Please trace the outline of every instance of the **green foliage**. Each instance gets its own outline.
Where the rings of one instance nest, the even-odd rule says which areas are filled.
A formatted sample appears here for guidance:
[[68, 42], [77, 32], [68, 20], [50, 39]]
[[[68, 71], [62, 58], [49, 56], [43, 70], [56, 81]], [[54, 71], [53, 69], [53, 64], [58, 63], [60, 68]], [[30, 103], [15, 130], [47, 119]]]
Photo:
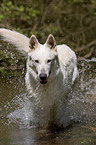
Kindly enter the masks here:
[[20, 27], [25, 24], [25, 26], [31, 25], [32, 22], [30, 20], [37, 16], [39, 14], [39, 10], [28, 6], [25, 7], [23, 4], [14, 5], [11, 0], [7, 1], [8, 0], [3, 0], [2, 4], [1, 2], [0, 11], [0, 22], [6, 22], [5, 28], [6, 27], [10, 24], [12, 27], [15, 23], [15, 29], [19, 30], [19, 32], [23, 32], [22, 31]]
[[14, 6], [11, 1], [3, 0], [3, 3], [1, 3], [0, 14], [0, 20], [9, 19], [13, 18], [13, 16], [14, 16], [12, 12], [14, 8]]
[[[1, 2], [0, 11], [0, 23], [4, 25], [4, 27], [11, 28], [16, 30], [22, 33], [26, 34], [26, 36], [30, 36], [34, 33], [36, 35], [41, 39], [43, 35], [44, 39], [43, 37], [44, 41], [46, 37], [49, 33], [51, 33], [57, 36], [64, 36], [65, 42], [68, 42], [69, 46], [71, 41], [71, 46], [75, 46], [76, 47], [81, 46], [84, 42], [86, 45], [86, 41], [90, 41], [87, 32], [90, 31], [95, 28], [95, 24], [90, 25], [92, 24], [91, 23], [95, 22], [96, 11], [95, 4], [95, 0], [67, 0], [64, 1], [66, 2], [52, 1], [49, 0], [48, 2], [42, 1], [38, 2], [34, 0], [22, 1], [18, 0], [14, 1], [10, 0], [4, 0]], [[57, 43], [58, 41], [62, 43], [63, 43], [63, 39], [60, 38], [60, 41], [57, 37]], [[85, 30], [84, 31], [83, 33], [81, 29]], [[77, 40], [79, 37], [79, 41]], [[78, 43], [77, 45], [75, 44]]]
[[81, 144], [84, 145], [85, 145], [85, 138], [82, 143], [81, 141]]

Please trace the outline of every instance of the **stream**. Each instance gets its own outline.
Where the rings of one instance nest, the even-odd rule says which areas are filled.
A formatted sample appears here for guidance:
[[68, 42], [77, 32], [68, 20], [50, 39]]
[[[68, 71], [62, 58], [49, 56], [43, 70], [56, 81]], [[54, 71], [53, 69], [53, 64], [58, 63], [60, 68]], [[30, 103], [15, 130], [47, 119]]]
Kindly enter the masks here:
[[73, 120], [72, 124], [65, 129], [64, 130], [53, 133], [47, 130], [45, 130], [41, 128], [36, 128], [36, 127], [32, 125], [31, 118], [31, 114], [32, 114], [30, 97], [29, 97], [25, 86], [24, 75], [14, 77], [8, 76], [10, 77], [0, 77], [0, 145], [40, 145], [44, 144], [51, 145], [55, 144], [58, 145], [96, 145], [96, 59], [94, 58], [90, 60], [82, 60], [78, 62], [79, 74], [80, 74], [79, 79], [78, 85], [76, 89], [76, 90], [72, 96], [72, 99], [70, 99], [68, 107], [70, 112], [72, 112], [71, 115], [72, 120]]

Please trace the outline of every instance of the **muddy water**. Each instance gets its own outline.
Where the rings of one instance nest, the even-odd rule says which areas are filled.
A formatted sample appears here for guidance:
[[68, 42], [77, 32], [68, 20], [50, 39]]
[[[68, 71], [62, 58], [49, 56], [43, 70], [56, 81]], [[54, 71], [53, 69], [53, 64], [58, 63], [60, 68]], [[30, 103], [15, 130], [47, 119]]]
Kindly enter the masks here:
[[11, 76], [8, 78], [1, 77], [0, 80], [0, 145], [36, 145], [47, 144], [49, 145], [53, 144], [60, 145], [79, 145], [83, 144], [94, 145], [96, 144], [96, 95], [96, 61], [84, 61], [84, 60], [78, 63], [80, 75], [79, 83], [75, 92], [72, 97], [72, 98], [69, 102], [68, 108], [71, 113], [72, 123], [69, 127], [61, 131], [60, 131], [53, 133], [49, 132], [51, 131], [36, 128], [33, 126], [31, 121], [32, 117], [31, 102], [27, 93], [26, 88], [24, 82], [24, 76], [16, 77], [12, 78]]

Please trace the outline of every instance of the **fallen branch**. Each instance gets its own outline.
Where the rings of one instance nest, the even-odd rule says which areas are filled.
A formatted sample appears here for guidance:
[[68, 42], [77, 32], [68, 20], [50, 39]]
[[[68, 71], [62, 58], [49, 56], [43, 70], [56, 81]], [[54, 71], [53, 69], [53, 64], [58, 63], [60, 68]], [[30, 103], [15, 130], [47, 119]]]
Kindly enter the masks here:
[[77, 49], [76, 51], [79, 52], [89, 47], [91, 47], [91, 46], [96, 44], [96, 40], [93, 40], [93, 41], [86, 45], [82, 47]]
[[96, 128], [91, 126], [88, 127], [84, 126], [82, 127], [85, 128], [92, 130], [94, 133], [95, 135], [96, 133]]
[[94, 49], [94, 47], [92, 47], [89, 53], [83, 56], [84, 58], [88, 58], [91, 57]]

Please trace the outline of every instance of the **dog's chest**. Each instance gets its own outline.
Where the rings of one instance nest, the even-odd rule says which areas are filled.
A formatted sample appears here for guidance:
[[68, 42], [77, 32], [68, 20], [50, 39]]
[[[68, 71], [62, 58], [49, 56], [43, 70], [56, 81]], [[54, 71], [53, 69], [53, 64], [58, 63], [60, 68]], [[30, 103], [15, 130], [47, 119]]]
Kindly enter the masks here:
[[37, 104], [40, 104], [40, 106], [46, 107], [50, 106], [49, 107], [53, 106], [53, 105], [58, 103], [61, 98], [63, 97], [64, 93], [63, 87], [62, 89], [60, 89], [62, 85], [61, 86], [56, 83], [53, 85], [51, 82], [51, 85], [50, 85], [46, 87], [47, 86], [44, 87], [40, 86], [36, 89], [34, 90], [35, 92], [34, 93], [35, 97], [34, 95]]

